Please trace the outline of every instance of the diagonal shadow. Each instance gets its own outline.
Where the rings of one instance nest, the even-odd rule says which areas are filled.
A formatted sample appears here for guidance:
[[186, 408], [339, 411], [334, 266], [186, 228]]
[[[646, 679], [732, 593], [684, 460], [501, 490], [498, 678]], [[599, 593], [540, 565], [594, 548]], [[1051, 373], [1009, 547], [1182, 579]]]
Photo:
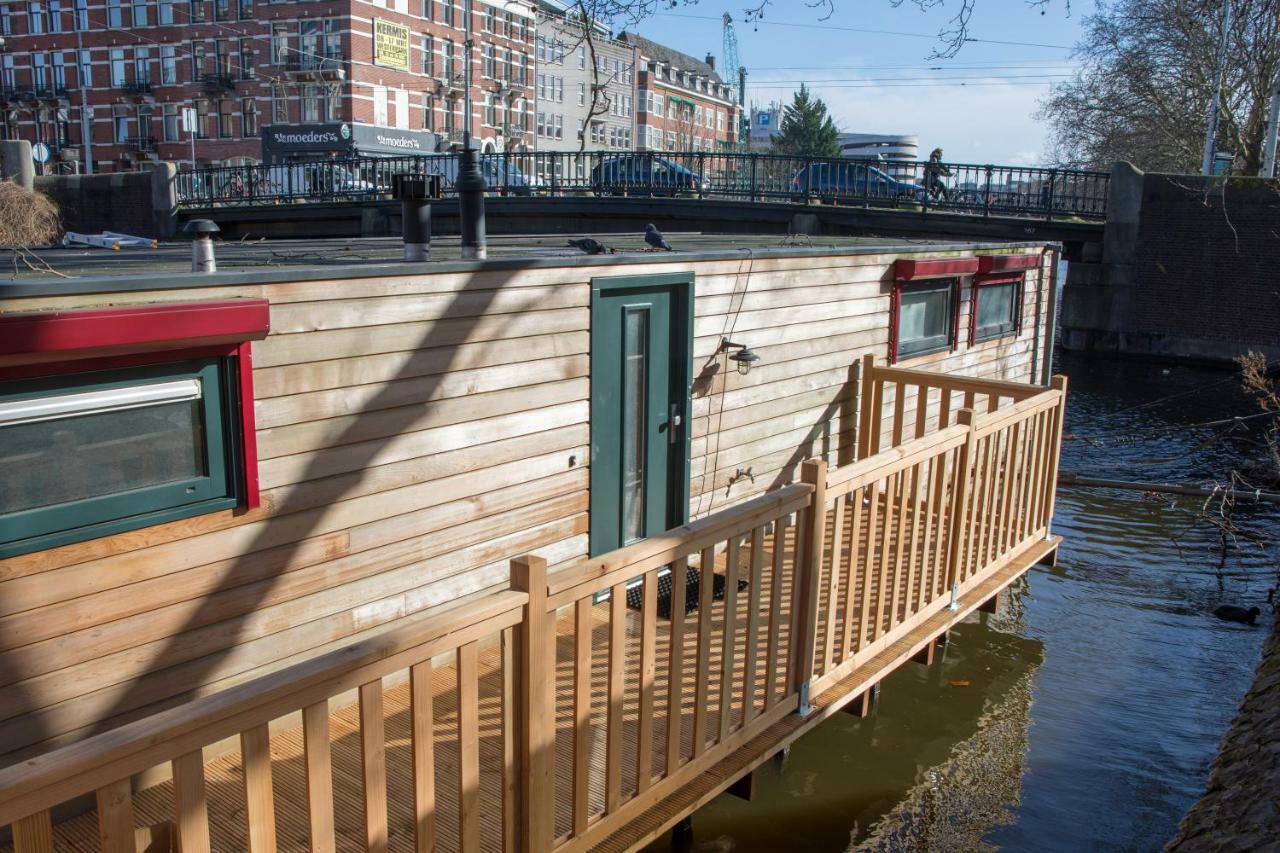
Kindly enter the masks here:
[[[170, 634], [143, 674], [109, 688], [118, 694], [105, 713], [97, 714], [86, 737], [180, 703], [184, 697], [210, 679], [225, 658], [249, 637], [244, 635], [245, 624], [272, 593], [291, 562], [292, 557], [314, 533], [324, 514], [312, 513], [305, 526], [297, 527], [296, 513], [350, 498], [364, 477], [332, 476], [326, 469], [326, 450], [339, 447], [353, 460], [350, 471], [364, 472], [386, 444], [412, 428], [433, 403], [404, 405], [396, 396], [396, 380], [412, 378], [422, 383], [421, 398], [429, 401], [451, 373], [451, 366], [426, 377], [415, 374], [409, 360], [365, 404], [345, 428], [314, 455], [297, 482], [309, 488], [292, 490], [228, 569], [218, 587], [200, 597], [200, 605], [189, 613], [181, 628]], [[455, 291], [441, 315], [453, 321], [444, 332], [433, 322], [412, 349], [419, 350], [456, 345], [459, 320], [467, 322], [467, 331], [484, 319], [495, 298], [520, 275], [518, 269], [502, 273], [471, 273], [462, 287]], [[11, 719], [21, 719], [31, 714], [31, 735], [23, 739], [29, 747], [62, 733], [40, 716], [38, 697], [20, 694], [24, 689], [19, 681], [5, 688], [18, 711]], [[228, 639], [221, 649], [193, 660], [184, 646], [184, 637], [190, 630], [217, 623], [226, 626]], [[184, 666], [165, 696], [141, 706], [131, 696], [138, 687], [166, 678], [165, 670], [180, 663]], [[223, 593], [250, 588], [239, 616], [229, 619], [217, 609]], [[263, 581], [246, 585], [243, 579], [267, 547], [272, 547], [272, 573]], [[364, 417], [377, 414], [382, 438], [371, 440], [362, 432]], [[289, 543], [283, 549], [277, 544], [280, 526], [289, 531]], [[12, 681], [0, 670], [0, 684]], [[492, 339], [501, 339], [504, 322]], [[522, 309], [536, 311], [536, 303]], [[396, 513], [413, 509], [405, 506]]]

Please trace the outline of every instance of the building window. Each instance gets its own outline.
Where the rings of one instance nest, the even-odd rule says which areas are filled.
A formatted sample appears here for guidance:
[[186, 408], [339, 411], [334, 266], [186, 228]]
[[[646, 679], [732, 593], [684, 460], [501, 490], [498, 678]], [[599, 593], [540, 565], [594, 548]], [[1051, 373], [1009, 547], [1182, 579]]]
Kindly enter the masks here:
[[272, 88], [272, 123], [284, 124], [289, 122], [289, 117], [288, 104], [286, 91], [283, 87], [277, 86]]
[[586, 50], [585, 46], [579, 46], [577, 49], [577, 66], [579, 70], [584, 70], [586, 66]]
[[139, 83], [150, 84], [152, 81], [152, 70], [153, 60], [151, 57], [151, 52], [149, 48], [138, 47], [134, 49], [134, 79]]
[[111, 84], [113, 88], [122, 88], [126, 83], [126, 69], [127, 65], [124, 48], [111, 48], [109, 52], [110, 62]]
[[190, 21], [204, 21], [206, 17], [205, 6], [204, 0], [189, 0], [189, 17]]
[[166, 142], [177, 142], [180, 140], [179, 131], [179, 107], [175, 104], [164, 104], [162, 108], [162, 128], [163, 140]]
[[194, 41], [192, 44], [191, 54], [192, 72], [192, 80], [197, 81], [201, 80], [205, 72], [206, 65], [205, 58], [205, 44], [201, 41]]
[[149, 21], [148, 0], [133, 0], [132, 7], [132, 23], [133, 27], [149, 26]]
[[205, 139], [209, 138], [209, 125], [210, 105], [208, 100], [204, 99], [197, 99], [194, 103], [197, 118], [196, 131], [196, 135], [198, 139]]
[[986, 281], [975, 280], [972, 288], [970, 309], [971, 315], [970, 343], [990, 340], [1016, 334], [1018, 326], [1017, 319], [1020, 312], [1022, 275]]
[[28, 34], [42, 34], [45, 30], [45, 14], [44, 3], [33, 0], [28, 5]]
[[252, 0], [238, 0], [237, 9], [237, 15], [240, 20], [253, 20], [253, 4]]
[[288, 57], [288, 23], [273, 23], [271, 29], [271, 53], [273, 65], [286, 65]]
[[258, 135], [258, 119], [257, 102], [255, 98], [247, 98], [242, 100], [242, 136], [246, 138], [254, 137]]
[[242, 38], [239, 42], [239, 63], [240, 79], [246, 80], [253, 79], [255, 75], [253, 57], [252, 40], [248, 38]]
[[937, 278], [914, 282], [899, 282], [894, 289], [894, 312], [895, 345], [893, 353], [895, 360], [950, 349], [953, 343], [954, 327], [954, 307], [959, 278]]
[[78, 51], [78, 84], [83, 87], [91, 87], [93, 84], [91, 54], [88, 49]]
[[88, 4], [88, 0], [74, 0], [73, 13], [73, 27], [78, 30], [89, 30]]
[[433, 38], [429, 35], [422, 36], [422, 73], [431, 77], [435, 73], [434, 52], [434, 45]]
[[577, 102], [580, 107], [586, 104], [586, 84], [580, 82], [578, 85], [578, 89]]
[[433, 12], [434, 0], [422, 0], [421, 7], [421, 15], [425, 20], [429, 21], [433, 20]]
[[443, 24], [450, 27], [454, 26], [454, 8], [452, 4], [452, 0], [442, 0], [441, 7], [441, 20]]
[[127, 111], [127, 107], [123, 105], [113, 105], [113, 134], [114, 142], [121, 144], [127, 143], [129, 136], [129, 117]]
[[214, 17], [216, 21], [226, 21], [231, 19], [231, 0], [214, 0]]
[[434, 98], [432, 95], [423, 93], [423, 119], [422, 128], [425, 130], [434, 130]]
[[175, 4], [174, 0], [161, 0], [157, 5], [157, 22], [161, 25], [173, 25], [175, 22], [174, 8]]
[[178, 81], [178, 50], [173, 44], [160, 45], [160, 86], [174, 86]]

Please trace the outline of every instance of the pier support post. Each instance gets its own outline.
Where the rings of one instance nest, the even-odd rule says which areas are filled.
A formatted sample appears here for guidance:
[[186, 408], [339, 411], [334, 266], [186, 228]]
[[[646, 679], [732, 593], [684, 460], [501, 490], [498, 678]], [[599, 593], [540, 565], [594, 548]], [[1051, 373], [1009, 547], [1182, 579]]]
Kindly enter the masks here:
[[871, 686], [842, 708], [845, 712], [859, 718], [866, 718], [874, 712], [879, 693], [879, 684]]
[[756, 771], [753, 770], [737, 780], [726, 789], [725, 793], [746, 801], [750, 801], [754, 799], [756, 788]]
[[1004, 592], [1002, 591], [997, 593], [979, 605], [978, 611], [984, 613], [993, 614], [997, 612], [1000, 606]]
[[932, 666], [935, 661], [936, 640], [931, 640], [910, 659], [915, 662], [928, 666]]

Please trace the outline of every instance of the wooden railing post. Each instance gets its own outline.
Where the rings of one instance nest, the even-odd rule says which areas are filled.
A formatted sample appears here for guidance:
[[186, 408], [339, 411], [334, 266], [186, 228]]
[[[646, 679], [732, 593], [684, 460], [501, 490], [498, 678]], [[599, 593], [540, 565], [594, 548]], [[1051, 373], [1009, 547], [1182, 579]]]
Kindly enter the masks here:
[[793, 685], [800, 695], [799, 713], [804, 716], [809, 710], [809, 692], [814, 673], [820, 581], [825, 536], [827, 465], [825, 459], [810, 459], [802, 462], [802, 481], [814, 487], [809, 506], [804, 512], [804, 522], [797, 530], [793, 599], [796, 655], [794, 660]]
[[974, 424], [975, 415], [972, 409], [964, 408], [957, 412], [956, 423], [967, 428], [966, 442], [957, 448], [956, 469], [956, 487], [951, 496], [947, 560], [947, 582], [951, 592], [951, 606], [953, 610], [957, 605], [958, 586], [960, 581], [961, 565], [965, 552], [963, 545], [968, 526], [966, 519], [969, 500], [969, 483], [976, 450], [976, 430]]
[[1055, 504], [1058, 473], [1066, 407], [1066, 396], [1068, 381], [1066, 375], [1056, 374], [1051, 379], [1051, 389], [1062, 393], [1053, 422], [1048, 450], [1049, 456], [1049, 463], [1044, 482], [1043, 519], [1046, 538], [1051, 534], [1051, 527]]
[[857, 442], [859, 460], [867, 458], [871, 453], [871, 435], [874, 424], [878, 426], [878, 419], [873, 416], [872, 408], [875, 401], [875, 356], [867, 353], [862, 359], [860, 370], [859, 415]]
[[540, 853], [551, 849], [554, 832], [554, 759], [555, 737], [554, 688], [554, 655], [553, 618], [547, 611], [547, 563], [543, 557], [528, 555], [511, 561], [511, 586], [528, 594], [522, 622], [517, 627], [517, 655], [518, 668], [515, 692], [519, 702], [517, 752], [519, 763], [517, 770], [520, 804], [520, 853]]

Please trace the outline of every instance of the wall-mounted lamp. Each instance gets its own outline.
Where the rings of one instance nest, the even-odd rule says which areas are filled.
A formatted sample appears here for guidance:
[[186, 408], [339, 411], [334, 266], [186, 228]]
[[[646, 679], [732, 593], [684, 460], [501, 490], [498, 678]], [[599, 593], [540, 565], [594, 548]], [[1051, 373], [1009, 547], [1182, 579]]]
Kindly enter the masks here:
[[738, 350], [728, 357], [737, 364], [738, 372], [743, 375], [748, 374], [755, 363], [761, 360], [760, 356], [748, 348], [746, 344], [737, 343], [724, 338], [720, 346], [720, 351]]

